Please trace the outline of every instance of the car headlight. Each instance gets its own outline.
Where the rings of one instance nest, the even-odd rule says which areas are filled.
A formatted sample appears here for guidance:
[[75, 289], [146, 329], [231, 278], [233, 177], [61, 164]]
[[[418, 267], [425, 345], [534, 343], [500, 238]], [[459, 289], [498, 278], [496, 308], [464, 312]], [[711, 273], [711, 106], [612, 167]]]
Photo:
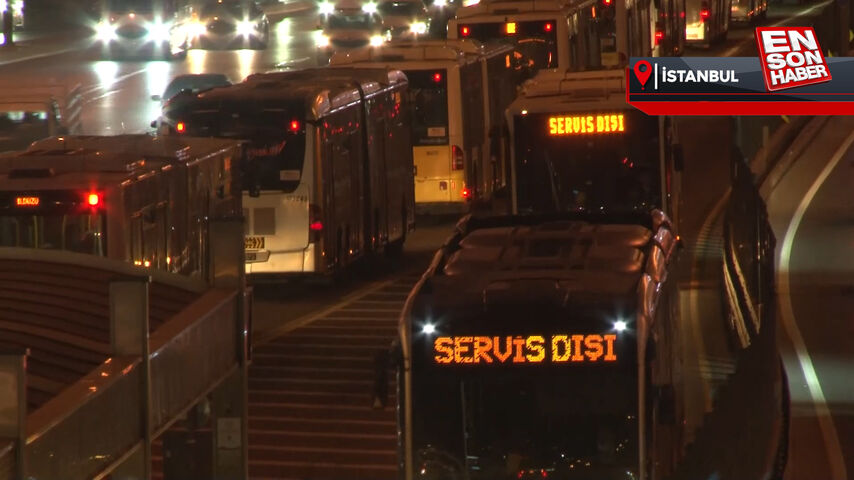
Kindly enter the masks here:
[[328, 36], [323, 34], [318, 34], [316, 37], [315, 42], [316, 40], [316, 46], [322, 48], [329, 46], [330, 42], [330, 40]]
[[205, 24], [199, 21], [193, 21], [187, 25], [187, 32], [188, 36], [193, 37], [198, 37], [203, 35], [206, 33], [207, 29]]
[[108, 22], [104, 21], [99, 23], [96, 27], [96, 35], [97, 39], [103, 42], [108, 42], [117, 39], [116, 31], [116, 27]]
[[238, 21], [236, 28], [238, 34], [244, 36], [244, 37], [252, 35], [256, 32], [256, 24], [248, 20]]
[[329, 15], [333, 13], [334, 11], [334, 5], [330, 2], [326, 1], [319, 3], [319, 13], [322, 15]]
[[433, 5], [434, 7], [441, 8], [445, 7], [447, 5], [447, 1], [445, 0], [434, 0]]
[[366, 13], [371, 14], [375, 14], [377, 11], [377, 4], [372, 2], [367, 2], [369, 3], [365, 3], [362, 7], [363, 12]]
[[379, 35], [374, 35], [372, 36], [371, 36], [369, 41], [370, 45], [371, 46], [375, 47], [380, 46], [384, 43], [385, 40], [383, 36]]
[[148, 38], [150, 41], [159, 42], [166, 41], [170, 40], [171, 36], [171, 25], [165, 23], [159, 22], [154, 22], [148, 26]]
[[421, 35], [421, 34], [425, 34], [427, 31], [427, 26], [425, 22], [415, 22], [410, 25], [410, 29], [411, 33]]

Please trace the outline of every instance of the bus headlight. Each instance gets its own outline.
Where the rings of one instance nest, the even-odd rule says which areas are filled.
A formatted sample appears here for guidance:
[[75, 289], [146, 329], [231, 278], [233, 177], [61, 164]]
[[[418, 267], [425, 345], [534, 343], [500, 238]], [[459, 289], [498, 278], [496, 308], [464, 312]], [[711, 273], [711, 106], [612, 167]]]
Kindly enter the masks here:
[[427, 33], [427, 26], [425, 22], [413, 22], [410, 26], [410, 32], [417, 35], [421, 35]]
[[375, 14], [377, 11], [377, 7], [376, 3], [371, 2], [367, 2], [369, 3], [365, 3], [362, 7], [362, 11], [365, 13], [370, 14]]
[[148, 26], [148, 40], [155, 42], [162, 42], [169, 41], [171, 36], [171, 26], [168, 24], [160, 22], [154, 22]]
[[117, 37], [116, 33], [117, 29], [116, 27], [108, 22], [104, 21], [99, 23], [96, 27], [96, 38], [100, 41], [105, 42], [109, 42], [116, 39]]
[[319, 13], [322, 15], [331, 15], [334, 11], [334, 5], [330, 2], [326, 1], [319, 3]]
[[247, 37], [253, 35], [256, 31], [256, 25], [252, 22], [247, 20], [243, 20], [238, 22], [236, 28], [237, 33], [242, 36]]
[[199, 21], [194, 21], [189, 23], [187, 27], [187, 32], [188, 36], [193, 37], [199, 37], [205, 34], [207, 29], [205, 24]]
[[379, 35], [372, 35], [369, 40], [370, 46], [377, 47], [383, 45], [383, 44], [385, 40], [383, 36]]
[[316, 45], [317, 47], [322, 48], [328, 47], [330, 43], [330, 40], [328, 36], [323, 34], [318, 34], [315, 39]]

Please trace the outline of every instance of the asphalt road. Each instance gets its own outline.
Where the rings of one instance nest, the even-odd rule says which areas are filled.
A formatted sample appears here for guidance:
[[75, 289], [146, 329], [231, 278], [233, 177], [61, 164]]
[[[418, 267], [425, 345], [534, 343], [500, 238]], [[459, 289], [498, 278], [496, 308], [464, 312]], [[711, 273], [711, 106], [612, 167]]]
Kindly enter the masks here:
[[854, 173], [854, 119], [850, 117], [831, 117], [823, 128], [815, 134], [767, 198], [772, 223], [778, 239], [778, 280], [779, 342], [788, 374], [792, 399], [792, 422], [790, 436], [790, 456], [787, 474], [789, 480], [815, 479], [842, 480], [854, 474], [854, 376], [851, 372], [854, 330], [854, 262], [850, 253], [854, 242], [854, 214], [851, 209], [851, 184]]

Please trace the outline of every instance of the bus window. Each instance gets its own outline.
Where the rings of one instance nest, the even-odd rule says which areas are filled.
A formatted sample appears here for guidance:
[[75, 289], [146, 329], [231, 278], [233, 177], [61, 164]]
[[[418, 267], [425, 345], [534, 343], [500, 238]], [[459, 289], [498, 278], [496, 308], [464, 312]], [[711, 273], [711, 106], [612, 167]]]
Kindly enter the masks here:
[[99, 214], [47, 214], [43, 215], [0, 215], [0, 246], [9, 247], [35, 248], [57, 250], [63, 250], [104, 256], [105, 250], [103, 217]]
[[215, 109], [196, 109], [185, 114], [179, 113], [175, 116], [185, 120], [187, 134], [194, 136], [211, 136], [251, 140], [247, 153], [248, 162], [244, 165], [243, 180], [244, 191], [276, 190], [291, 194], [298, 186], [302, 175], [305, 150], [304, 106], [296, 103], [273, 107], [269, 105], [262, 106], [250, 103], [224, 102]]
[[447, 72], [444, 68], [435, 70], [413, 71], [405, 72], [409, 82], [409, 98], [413, 106], [412, 131], [412, 142], [414, 146], [437, 145], [446, 145], [448, 141], [448, 111]]

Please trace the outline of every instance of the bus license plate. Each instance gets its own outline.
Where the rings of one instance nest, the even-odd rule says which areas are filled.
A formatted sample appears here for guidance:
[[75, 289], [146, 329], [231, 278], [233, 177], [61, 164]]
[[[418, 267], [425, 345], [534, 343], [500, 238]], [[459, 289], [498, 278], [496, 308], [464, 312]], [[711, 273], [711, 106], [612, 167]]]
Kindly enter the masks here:
[[264, 248], [264, 237], [253, 236], [249, 237], [245, 237], [244, 242], [244, 250], [259, 250]]

